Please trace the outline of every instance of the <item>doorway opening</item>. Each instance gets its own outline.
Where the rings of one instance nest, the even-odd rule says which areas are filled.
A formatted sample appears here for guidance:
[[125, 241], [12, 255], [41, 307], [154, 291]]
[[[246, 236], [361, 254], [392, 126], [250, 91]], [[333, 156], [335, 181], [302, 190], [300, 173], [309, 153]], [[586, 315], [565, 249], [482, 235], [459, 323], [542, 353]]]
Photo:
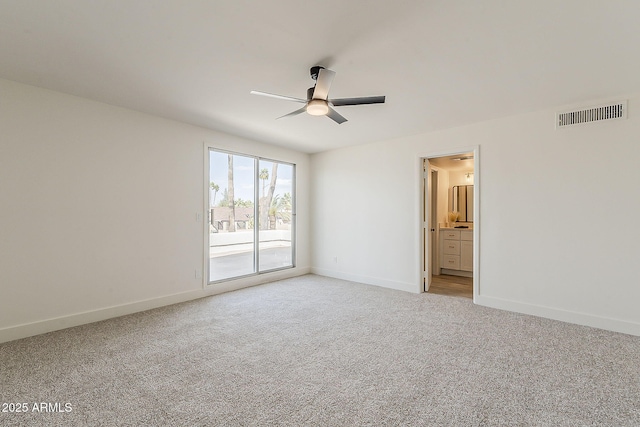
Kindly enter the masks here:
[[454, 296], [472, 298], [478, 294], [478, 233], [479, 227], [478, 216], [479, 194], [477, 186], [477, 169], [476, 165], [478, 148], [461, 152], [445, 153], [423, 157], [422, 227], [423, 281], [425, 292]]

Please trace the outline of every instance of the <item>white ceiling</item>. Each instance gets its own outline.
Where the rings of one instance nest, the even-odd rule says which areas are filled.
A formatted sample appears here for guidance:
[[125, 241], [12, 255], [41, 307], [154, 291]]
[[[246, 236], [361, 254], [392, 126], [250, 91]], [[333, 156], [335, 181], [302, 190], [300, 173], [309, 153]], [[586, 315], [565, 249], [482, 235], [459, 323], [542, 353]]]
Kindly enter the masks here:
[[[448, 171], [463, 172], [474, 172], [474, 165], [473, 152], [468, 153], [434, 158], [429, 159], [430, 164], [432, 165]], [[461, 160], [461, 158], [465, 158]]]
[[[113, 104], [311, 153], [340, 147], [428, 132], [499, 117], [640, 91], [640, 29], [640, 0], [587, 1], [583, 0], [409, 0], [405, 1], [341, 0], [306, 1], [190, 0], [1, 0], [0, 5], [0, 77]], [[332, 98], [387, 95], [387, 104], [337, 107], [349, 121], [339, 126], [328, 118], [303, 115], [279, 120], [275, 118], [299, 108], [299, 104], [249, 94], [251, 89], [303, 98], [311, 84], [308, 68], [318, 63], [338, 72], [329, 93]]]

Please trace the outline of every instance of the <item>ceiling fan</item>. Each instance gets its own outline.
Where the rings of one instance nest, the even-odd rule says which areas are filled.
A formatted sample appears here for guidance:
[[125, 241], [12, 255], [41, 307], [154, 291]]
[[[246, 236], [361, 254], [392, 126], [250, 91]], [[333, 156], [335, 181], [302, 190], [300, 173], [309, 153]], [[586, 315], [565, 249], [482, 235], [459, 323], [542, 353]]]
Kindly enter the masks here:
[[316, 116], [325, 115], [339, 124], [348, 121], [332, 107], [354, 105], [377, 104], [385, 102], [385, 96], [377, 96], [350, 98], [328, 99], [328, 93], [331, 85], [336, 73], [321, 66], [315, 66], [310, 69], [311, 78], [316, 81], [315, 85], [307, 90], [307, 99], [303, 99], [257, 91], [250, 91], [251, 94], [259, 95], [306, 104], [301, 108], [278, 118], [295, 116], [304, 112]]

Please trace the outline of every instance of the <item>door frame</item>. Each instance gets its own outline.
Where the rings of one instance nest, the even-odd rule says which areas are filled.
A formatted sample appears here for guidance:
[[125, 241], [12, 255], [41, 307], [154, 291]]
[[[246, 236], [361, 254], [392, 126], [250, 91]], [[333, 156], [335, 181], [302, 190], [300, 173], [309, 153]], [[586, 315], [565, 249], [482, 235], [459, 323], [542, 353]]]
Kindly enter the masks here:
[[[203, 145], [204, 154], [203, 195], [203, 202], [204, 214], [197, 213], [196, 220], [203, 220], [203, 264], [201, 270], [196, 270], [195, 275], [197, 279], [202, 271], [202, 280], [204, 289], [228, 282], [256, 277], [275, 272], [297, 268], [297, 262], [296, 258], [297, 210], [296, 175], [297, 167], [296, 163], [234, 151], [218, 147], [205, 141]], [[254, 165], [254, 207], [253, 257], [253, 272], [236, 276], [227, 277], [211, 281], [210, 234], [208, 217], [210, 210], [210, 195], [209, 186], [211, 181], [210, 172], [210, 158], [211, 152], [243, 157], [253, 159]], [[292, 198], [291, 215], [291, 265], [261, 270], [259, 261], [260, 253], [260, 230], [256, 225], [259, 212], [259, 182], [258, 173], [261, 160], [262, 161], [292, 166], [291, 193]]]
[[[436, 211], [436, 221], [437, 219], [437, 215], [438, 205], [437, 200], [439, 195], [438, 190], [439, 182], [438, 184], [439, 175], [442, 169], [430, 164], [430, 177], [436, 179], [431, 184], [431, 195], [430, 199], [433, 203], [430, 207], [430, 212], [432, 216], [428, 218], [428, 219], [435, 230], [432, 237], [436, 242], [439, 241], [439, 231], [437, 222], [433, 224], [433, 215]], [[440, 257], [438, 251], [434, 251], [430, 258], [432, 263], [431, 276], [435, 273], [439, 275], [441, 271], [441, 267], [439, 265]], [[429, 247], [433, 246], [433, 241]]]
[[423, 198], [421, 204], [422, 208], [421, 221], [422, 219], [421, 235], [423, 250], [422, 266], [423, 286], [423, 291], [428, 293], [432, 280], [432, 270], [438, 265], [434, 265], [434, 257], [428, 250], [424, 250], [425, 247], [431, 248], [433, 244], [434, 234], [432, 231], [433, 219], [432, 215], [434, 208], [432, 203], [434, 199], [434, 192], [437, 192], [437, 178], [434, 182], [433, 175], [434, 172], [428, 159], [423, 159], [423, 182], [422, 193]]
[[[419, 235], [417, 253], [419, 257], [418, 261], [419, 271], [418, 289], [420, 293], [424, 292], [424, 275], [423, 268], [425, 257], [433, 257], [428, 251], [432, 248], [427, 248], [425, 243], [423, 218], [427, 218], [427, 223], [431, 223], [431, 201], [425, 200], [425, 186], [429, 183], [425, 183], [424, 164], [426, 159], [458, 155], [473, 152], [474, 158], [474, 203], [473, 210], [474, 214], [473, 233], [473, 302], [476, 303], [481, 292], [480, 271], [480, 252], [481, 218], [480, 214], [481, 192], [480, 146], [475, 144], [474, 146], [459, 147], [448, 149], [426, 151], [418, 154], [416, 161], [417, 181], [417, 208], [416, 217]], [[431, 180], [431, 173], [426, 173], [427, 180]], [[431, 275], [433, 271], [427, 271], [427, 275]]]

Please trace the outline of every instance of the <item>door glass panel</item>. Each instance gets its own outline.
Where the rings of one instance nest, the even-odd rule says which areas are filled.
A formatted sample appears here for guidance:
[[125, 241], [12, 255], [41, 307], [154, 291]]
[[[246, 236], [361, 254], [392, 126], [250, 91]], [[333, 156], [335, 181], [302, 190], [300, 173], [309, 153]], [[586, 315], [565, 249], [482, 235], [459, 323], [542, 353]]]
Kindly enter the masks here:
[[259, 272], [293, 266], [293, 254], [292, 239], [294, 220], [294, 165], [260, 159], [258, 168], [259, 180]]
[[210, 150], [209, 164], [209, 282], [256, 273], [254, 228], [255, 196], [255, 159], [251, 157], [220, 152]]

